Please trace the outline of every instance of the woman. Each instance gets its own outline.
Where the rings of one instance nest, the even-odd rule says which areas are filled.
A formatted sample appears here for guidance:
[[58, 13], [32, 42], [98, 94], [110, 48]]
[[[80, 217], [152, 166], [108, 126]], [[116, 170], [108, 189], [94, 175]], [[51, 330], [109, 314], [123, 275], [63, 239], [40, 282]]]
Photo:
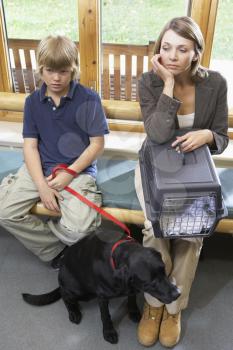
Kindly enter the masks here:
[[[228, 144], [227, 127], [228, 112], [227, 107], [227, 89], [225, 79], [217, 72], [207, 70], [199, 65], [204, 48], [204, 42], [200, 27], [189, 17], [179, 17], [173, 19], [166, 24], [159, 37], [155, 49], [155, 54], [152, 59], [153, 70], [143, 74], [139, 82], [139, 99], [147, 137], [160, 145], [172, 139], [171, 146], [176, 148], [179, 142], [184, 152], [190, 152], [205, 144], [209, 146], [212, 154], [222, 153]], [[181, 330], [181, 311], [187, 307], [191, 287], [197, 266], [202, 245], [202, 238], [168, 240], [155, 238], [151, 223], [146, 219], [145, 224], [143, 243], [145, 247], [152, 247], [161, 253], [168, 274], [181, 291], [181, 296], [175, 301], [167, 305], [163, 305], [150, 295], [145, 293], [145, 301], [143, 313], [138, 329], [138, 341], [145, 346], [151, 346], [159, 339], [162, 346], [171, 347], [179, 342]], [[144, 198], [142, 188], [140, 170], [138, 165], [135, 174], [135, 183], [137, 194], [146, 217]], [[174, 139], [174, 133], [177, 128], [191, 128], [192, 130]]]

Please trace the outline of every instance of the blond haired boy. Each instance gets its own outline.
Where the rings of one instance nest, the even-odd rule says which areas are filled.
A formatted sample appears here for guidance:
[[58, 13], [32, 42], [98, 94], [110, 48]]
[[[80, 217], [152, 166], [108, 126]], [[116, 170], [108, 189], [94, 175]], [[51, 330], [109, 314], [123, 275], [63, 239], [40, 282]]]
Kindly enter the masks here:
[[[103, 152], [104, 144], [104, 135], [108, 133], [108, 127], [99, 96], [93, 91], [81, 85], [75, 80], [78, 73], [78, 53], [75, 44], [69, 39], [63, 36], [49, 36], [40, 42], [37, 52], [37, 64], [42, 83], [41, 87], [26, 98], [24, 112], [23, 134], [24, 142], [23, 146], [25, 163], [13, 177], [3, 180], [6, 185], [0, 187], [1, 198], [0, 207], [0, 224], [18, 239], [31, 251], [44, 261], [52, 261], [52, 266], [56, 268], [65, 246], [71, 245], [100, 225], [100, 217], [95, 211], [64, 190], [64, 186], [70, 186], [100, 206], [101, 202], [101, 195], [96, 186], [96, 159]], [[61, 219], [45, 222], [30, 213], [30, 209], [40, 199], [45, 207], [52, 210], [61, 211]], [[60, 163], [65, 164], [79, 176], [75, 177], [65, 171], [59, 171], [56, 177], [52, 178], [51, 173], [53, 168]]]

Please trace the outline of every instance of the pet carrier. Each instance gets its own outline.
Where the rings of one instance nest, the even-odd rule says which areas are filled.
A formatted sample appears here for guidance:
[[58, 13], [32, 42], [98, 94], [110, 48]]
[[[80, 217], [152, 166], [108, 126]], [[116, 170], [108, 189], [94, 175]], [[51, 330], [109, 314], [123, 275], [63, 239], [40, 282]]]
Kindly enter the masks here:
[[227, 211], [222, 198], [221, 187], [210, 153], [209, 148], [205, 145], [191, 152], [185, 153], [179, 152], [171, 147], [171, 141], [165, 144], [159, 145], [154, 143], [147, 138], [144, 143], [139, 153], [140, 166], [143, 190], [147, 217], [152, 223], [155, 236], [162, 238], [200, 237], [208, 236], [213, 232], [219, 220], [227, 215]]

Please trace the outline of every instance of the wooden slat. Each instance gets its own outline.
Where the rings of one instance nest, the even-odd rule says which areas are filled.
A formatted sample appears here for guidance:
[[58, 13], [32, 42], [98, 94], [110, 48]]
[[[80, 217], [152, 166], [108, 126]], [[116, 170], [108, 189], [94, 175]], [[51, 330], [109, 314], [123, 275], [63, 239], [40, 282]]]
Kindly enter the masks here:
[[137, 79], [139, 79], [139, 78], [143, 72], [143, 68], [144, 56], [137, 56]]
[[19, 51], [18, 49], [13, 49], [13, 53], [15, 62], [15, 73], [17, 80], [19, 88], [19, 92], [22, 93], [26, 92], [26, 90], [24, 84], [23, 74], [21, 62], [20, 58]]
[[147, 56], [148, 50], [148, 45], [131, 45], [119, 44], [103, 43], [102, 45], [104, 53], [104, 54], [129, 55], [131, 56], [136, 54], [140, 56]]
[[13, 86], [11, 77], [10, 68], [9, 51], [7, 47], [7, 37], [6, 33], [5, 28], [4, 14], [2, 0], [0, 3], [0, 90], [2, 91], [6, 91], [10, 92], [13, 91]]
[[[138, 102], [129, 101], [107, 100], [101, 100], [106, 114], [109, 119], [112, 119], [128, 121], [142, 121], [140, 107]], [[22, 112], [23, 110], [26, 94], [14, 93], [8, 93], [0, 92], [0, 110], [6, 111], [7, 113], [3, 115], [0, 115], [0, 120], [13, 121], [22, 121], [22, 113], [15, 115], [12, 111], [18, 112]], [[229, 122], [228, 136], [233, 140], [233, 132], [232, 128], [233, 124], [233, 114], [231, 109], [228, 116]], [[129, 131], [132, 126], [130, 122], [128, 127], [124, 122], [124, 126], [114, 125], [117, 123], [111, 123], [111, 130], [122, 130]], [[139, 130], [144, 131], [142, 127], [134, 126]]]
[[79, 26], [79, 40], [80, 62], [80, 80], [82, 84], [89, 87], [99, 91], [100, 75], [100, 34], [99, 15], [100, 17], [99, 8], [99, 1], [95, 0], [78, 0], [78, 10], [79, 18], [78, 22]]
[[233, 234], [233, 219], [226, 219], [228, 218], [221, 220], [217, 226], [215, 230], [216, 232], [221, 233], [229, 233]]
[[31, 57], [30, 54], [30, 50], [26, 49], [25, 48], [24, 52], [26, 67], [26, 71], [27, 81], [29, 89], [30, 92], [34, 90], [36, 86], [35, 85], [34, 73], [32, 67]]
[[[102, 104], [105, 110], [105, 112], [108, 117], [109, 118], [113, 119], [130, 120], [141, 121], [142, 118], [141, 115], [140, 107], [138, 102], [128, 101], [108, 100], [102, 100]], [[1, 93], [0, 95], [0, 100], [1, 98]]]
[[1, 121], [12, 122], [17, 122], [22, 123], [23, 119], [23, 112], [7, 111], [0, 111], [0, 119]]
[[120, 55], [115, 55], [114, 58], [114, 99], [119, 100], [120, 100], [121, 90], [121, 85], [120, 68]]
[[103, 95], [102, 95], [104, 99], [110, 99], [110, 82], [109, 65], [109, 56], [108, 54], [104, 54], [103, 57], [103, 85], [102, 87]]
[[208, 67], [209, 67], [210, 63], [212, 48], [213, 44], [215, 27], [216, 21], [218, 4], [218, 0], [212, 0], [210, 9], [209, 13], [208, 24], [208, 29], [206, 33], [205, 42], [206, 43], [208, 43], [209, 44], [205, 46], [205, 50], [202, 58], [202, 62], [203, 66]]
[[[145, 218], [143, 212], [139, 210], [133, 210], [118, 208], [112, 208], [104, 207], [102, 208], [110, 214], [114, 216], [119, 220], [125, 223], [131, 224], [142, 225], [144, 224]], [[59, 217], [61, 214], [58, 212], [49, 210], [43, 207], [43, 205], [40, 201], [38, 204], [33, 207], [31, 211], [33, 214], [51, 216], [55, 217]], [[233, 234], [233, 220], [231, 219], [224, 219], [219, 222], [215, 231], [221, 233], [228, 233]]]
[[0, 110], [19, 111], [23, 111], [26, 95], [27, 94], [21, 93], [17, 93], [0, 92]]
[[228, 131], [228, 135], [230, 139], [233, 139], [233, 128], [229, 128]]
[[[137, 56], [137, 77], [136, 75], [137, 80], [137, 82], [139, 78], [143, 72], [143, 68], [144, 56]], [[139, 99], [138, 94], [138, 89], [137, 87], [136, 94], [137, 94], [136, 96], [137, 100]]]
[[[141, 120], [141, 115], [140, 108], [138, 102], [127, 101], [107, 100], [101, 100], [106, 113], [110, 118], [121, 119]], [[25, 99], [27, 95], [20, 93], [8, 93], [0, 92], [0, 110], [19, 111], [23, 111]]]
[[28, 50], [32, 49], [36, 50], [37, 47], [39, 43], [39, 40], [23, 39], [8, 39], [8, 47], [12, 49], [28, 49]]
[[218, 3], [218, 0], [192, 0], [191, 16], [199, 25], [203, 35], [204, 40], [207, 45], [202, 57], [202, 63], [204, 67], [209, 67], [211, 53], [214, 34], [215, 23], [216, 19]]
[[[14, 48], [21, 49], [36, 50], [40, 41], [41, 40], [25, 39], [14, 39], [10, 38], [6, 41], [8, 42], [8, 47], [12, 49]], [[78, 48], [79, 48], [79, 43], [77, 42], [75, 42]]]
[[[108, 100], [102, 99], [102, 103], [108, 118], [116, 119], [129, 120], [136, 120], [140, 121], [142, 119], [141, 114], [140, 107], [138, 102], [126, 101]], [[11, 111], [23, 111], [25, 99], [27, 95], [22, 93], [17, 93], [0, 92], [0, 110]], [[232, 128], [233, 126], [233, 110], [230, 109], [228, 118], [229, 122], [229, 127]], [[229, 129], [229, 132], [232, 133], [232, 129]]]
[[155, 42], [150, 41], [148, 47], [148, 51], [147, 56], [148, 54], [148, 71], [152, 69], [152, 67], [151, 60], [154, 54], [154, 52]]
[[[143, 224], [144, 222], [144, 216], [142, 211], [136, 210], [132, 210], [124, 209], [112, 208], [104, 207], [102, 208], [110, 214], [113, 215], [119, 220], [123, 222], [130, 223], [139, 224]], [[45, 208], [41, 202], [39, 202], [33, 207], [31, 211], [33, 214], [51, 216], [55, 217], [59, 217], [61, 215], [60, 212], [52, 211]]]
[[126, 55], [125, 60], [125, 96], [126, 100], [130, 101], [131, 100], [132, 80], [132, 56]]
[[228, 119], [228, 126], [232, 128], [233, 128], [233, 110], [231, 109], [230, 108]]
[[[131, 56], [136, 54], [139, 56], [147, 56], [148, 52], [148, 45], [128, 45], [122, 44], [102, 43], [103, 53], [108, 55], [111, 54], [118, 54], [131, 55]], [[8, 39], [8, 47], [14, 49], [14, 48], [23, 49], [29, 49], [36, 50], [37, 47], [39, 43], [39, 40], [23, 39]], [[76, 42], [78, 48], [79, 48], [79, 44], [80, 43]], [[154, 43], [150, 42], [153, 48]]]
[[141, 133], [145, 132], [145, 131], [143, 123], [144, 122], [130, 121], [114, 120], [108, 119], [108, 125], [110, 130], [113, 131], [118, 131], [135, 132]]

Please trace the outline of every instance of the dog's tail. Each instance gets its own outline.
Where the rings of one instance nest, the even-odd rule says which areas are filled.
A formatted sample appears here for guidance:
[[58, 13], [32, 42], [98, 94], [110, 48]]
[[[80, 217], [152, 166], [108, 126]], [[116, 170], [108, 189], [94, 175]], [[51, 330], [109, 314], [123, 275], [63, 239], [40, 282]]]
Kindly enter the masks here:
[[48, 293], [43, 294], [39, 295], [35, 295], [24, 293], [22, 295], [23, 298], [26, 303], [37, 306], [41, 306], [48, 305], [57, 301], [61, 298], [60, 289], [59, 287], [54, 290]]

